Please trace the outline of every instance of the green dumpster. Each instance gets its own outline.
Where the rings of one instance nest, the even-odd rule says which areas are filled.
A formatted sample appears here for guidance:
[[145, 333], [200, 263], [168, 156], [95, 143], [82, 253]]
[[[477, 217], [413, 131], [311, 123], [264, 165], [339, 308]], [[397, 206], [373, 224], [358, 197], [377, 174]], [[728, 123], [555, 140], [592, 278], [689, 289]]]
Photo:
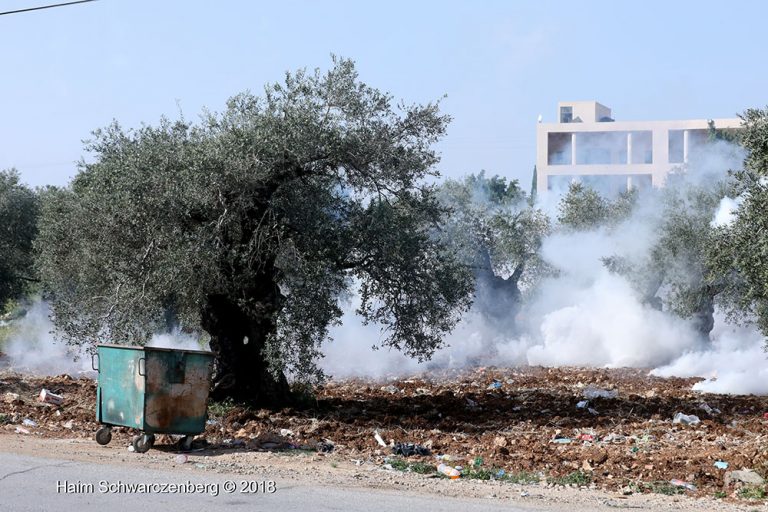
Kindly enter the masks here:
[[138, 452], [146, 452], [154, 442], [154, 434], [160, 433], [185, 436], [181, 443], [188, 449], [193, 436], [204, 431], [207, 417], [207, 402], [212, 371], [213, 353], [203, 351], [99, 344], [94, 359], [94, 369], [98, 371], [97, 404], [96, 411], [97, 419], [103, 426], [96, 432], [96, 441], [103, 446], [111, 441], [111, 427], [116, 426], [130, 427], [142, 431], [142, 435], [133, 438], [133, 447]]

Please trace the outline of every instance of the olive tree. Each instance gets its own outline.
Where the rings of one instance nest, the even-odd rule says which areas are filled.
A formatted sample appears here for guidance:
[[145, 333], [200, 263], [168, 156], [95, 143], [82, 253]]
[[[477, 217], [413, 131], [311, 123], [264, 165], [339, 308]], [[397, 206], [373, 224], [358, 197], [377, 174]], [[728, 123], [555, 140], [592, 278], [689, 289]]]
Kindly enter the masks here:
[[504, 178], [497, 176], [489, 178], [482, 172], [476, 175], [469, 175], [461, 181], [448, 179], [440, 188], [440, 199], [451, 211], [443, 230], [445, 240], [461, 258], [475, 272], [475, 309], [497, 328], [515, 331], [515, 315], [520, 311], [523, 300], [523, 291], [533, 289], [537, 281], [549, 271], [539, 252], [543, 239], [550, 231], [550, 221], [543, 212], [530, 206], [516, 179], [508, 183]]
[[0, 171], [0, 314], [8, 301], [20, 298], [29, 288], [30, 283], [34, 282], [33, 269], [33, 241], [36, 235], [39, 206], [37, 193], [20, 182], [19, 173], [13, 169]]
[[471, 303], [471, 274], [444, 246], [437, 235], [445, 210], [424, 178], [437, 175], [434, 143], [444, 134], [449, 118], [439, 112], [438, 104], [406, 105], [360, 81], [352, 61], [337, 58], [329, 71], [287, 73], [283, 82], [267, 86], [261, 96], [245, 92], [230, 99], [223, 113], [204, 113], [199, 123], [163, 121], [128, 131], [115, 123], [96, 132], [87, 147], [94, 155], [93, 163], [83, 162], [70, 187], [51, 195], [44, 206], [39, 239], [39, 267], [50, 297], [55, 324], [60, 334], [72, 343], [90, 343], [106, 339], [127, 343], [144, 343], [154, 333], [175, 326], [208, 333], [217, 364], [213, 395], [276, 405], [288, 400], [287, 373], [307, 382], [322, 376], [317, 364], [329, 327], [340, 320], [339, 297], [356, 289], [361, 299], [360, 316], [383, 327], [382, 343], [419, 358], [429, 358]]

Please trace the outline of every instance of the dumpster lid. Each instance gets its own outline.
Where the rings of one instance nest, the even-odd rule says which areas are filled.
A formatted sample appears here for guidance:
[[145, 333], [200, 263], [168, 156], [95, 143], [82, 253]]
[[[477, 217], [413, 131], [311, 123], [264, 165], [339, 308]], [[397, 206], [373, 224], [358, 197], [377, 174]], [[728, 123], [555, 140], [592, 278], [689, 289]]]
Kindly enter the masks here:
[[101, 343], [96, 345], [98, 347], [107, 347], [120, 349], [141, 350], [163, 351], [172, 352], [183, 352], [200, 354], [209, 355], [214, 355], [211, 351], [200, 350], [180, 349], [176, 349], [159, 347], [126, 345], [115, 344], [105, 343]]

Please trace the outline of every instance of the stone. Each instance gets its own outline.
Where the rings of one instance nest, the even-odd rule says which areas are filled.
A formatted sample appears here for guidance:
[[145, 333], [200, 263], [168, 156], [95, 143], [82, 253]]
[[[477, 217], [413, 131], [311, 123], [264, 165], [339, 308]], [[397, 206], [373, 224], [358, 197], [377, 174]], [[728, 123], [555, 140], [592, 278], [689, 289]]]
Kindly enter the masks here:
[[725, 473], [724, 479], [726, 486], [734, 482], [739, 482], [754, 485], [761, 485], [765, 483], [765, 480], [753, 470], [749, 469], [745, 469], [741, 470], [731, 471]]

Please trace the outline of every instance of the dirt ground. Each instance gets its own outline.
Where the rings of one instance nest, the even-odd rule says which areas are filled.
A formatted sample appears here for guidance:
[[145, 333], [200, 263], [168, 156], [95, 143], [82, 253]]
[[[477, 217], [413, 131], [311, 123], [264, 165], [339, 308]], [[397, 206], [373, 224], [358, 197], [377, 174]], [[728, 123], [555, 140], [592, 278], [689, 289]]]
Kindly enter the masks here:
[[[364, 485], [463, 486], [462, 493], [479, 493], [554, 499], [566, 492], [623, 508], [640, 500], [668, 500], [662, 509], [679, 508], [706, 500], [706, 508], [752, 509], [765, 503], [765, 485], [744, 484], [728, 472], [747, 468], [765, 477], [768, 470], [768, 451], [765, 446], [767, 397], [700, 394], [690, 389], [698, 379], [652, 378], [645, 369], [514, 368], [486, 368], [371, 381], [358, 380], [330, 381], [302, 406], [275, 411], [253, 409], [227, 404], [212, 404], [205, 434], [196, 443], [189, 461], [215, 456], [216, 464], [230, 464], [225, 470], [247, 472], [258, 466], [307, 468]], [[104, 454], [91, 438], [98, 427], [94, 412], [96, 383], [90, 379], [65, 376], [36, 378], [0, 372], [0, 432], [3, 439], [14, 439], [17, 446], [41, 441]], [[109, 448], [121, 459], [163, 457], [163, 464], [177, 454], [170, 438], [158, 440], [158, 448], [143, 455], [126, 453], [133, 431], [117, 428]], [[464, 472], [457, 482], [433, 477], [437, 456]], [[429, 455], [394, 456], [395, 443], [413, 443], [429, 451]], [[36, 399], [42, 387], [65, 396], [61, 407], [42, 404]], [[699, 417], [697, 425], [677, 424], [672, 421], [677, 412]], [[714, 466], [717, 461], [728, 463], [727, 470]], [[374, 439], [377, 431], [387, 447]]]

